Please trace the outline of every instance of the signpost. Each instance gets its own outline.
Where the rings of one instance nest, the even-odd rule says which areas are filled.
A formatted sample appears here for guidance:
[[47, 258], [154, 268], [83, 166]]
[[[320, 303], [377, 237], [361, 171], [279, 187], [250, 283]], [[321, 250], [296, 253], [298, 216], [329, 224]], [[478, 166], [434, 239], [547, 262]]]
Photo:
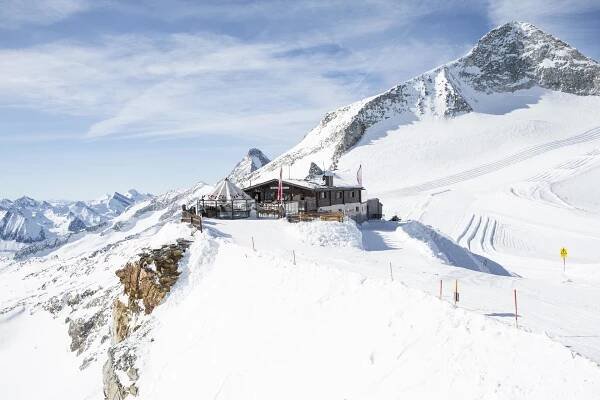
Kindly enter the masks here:
[[566, 247], [562, 247], [560, 250], [560, 255], [563, 261], [563, 272], [567, 271], [566, 270], [566, 259], [568, 255], [568, 250]]

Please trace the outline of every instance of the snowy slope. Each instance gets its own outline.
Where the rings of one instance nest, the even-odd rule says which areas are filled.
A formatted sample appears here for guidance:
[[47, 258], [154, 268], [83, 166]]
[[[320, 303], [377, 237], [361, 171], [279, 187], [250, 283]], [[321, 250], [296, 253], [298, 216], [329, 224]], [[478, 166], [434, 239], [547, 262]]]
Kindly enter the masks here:
[[154, 335], [155, 345], [150, 347], [140, 371], [140, 393], [145, 399], [188, 398], [192, 393], [200, 398], [321, 399], [339, 398], [380, 399], [403, 397], [415, 399], [448, 398], [479, 399], [559, 399], [567, 397], [591, 399], [600, 391], [600, 370], [595, 364], [571, 354], [567, 349], [543, 336], [520, 331], [484, 317], [464, 311], [396, 282], [366, 278], [303, 260], [294, 267], [289, 258], [280, 258], [267, 251], [255, 252], [220, 239], [216, 253], [213, 248], [210, 262], [196, 262], [197, 253], [190, 256], [187, 281], [158, 313]]
[[[429, 262], [432, 270], [445, 276], [457, 268], [431, 256], [422, 257], [419, 246], [411, 249], [413, 239], [401, 236], [401, 262], [418, 266], [414, 269], [396, 268], [394, 281], [389, 281], [387, 264], [379, 261], [384, 252], [368, 250], [375, 244], [368, 238], [363, 246], [345, 247], [344, 242], [361, 242], [361, 232], [351, 225], [341, 230], [329, 223], [317, 223], [309, 228], [280, 221], [212, 221], [204, 235], [195, 234], [186, 225], [165, 219], [164, 209], [145, 212], [132, 220], [127, 232], [112, 230], [96, 235], [88, 235], [42, 258], [4, 265], [0, 270], [2, 276], [0, 334], [0, 356], [11, 361], [34, 356], [37, 361], [26, 376], [8, 364], [0, 364], [0, 390], [11, 399], [47, 398], [102, 399], [102, 367], [110, 345], [111, 301], [120, 295], [114, 271], [146, 247], [154, 248], [182, 237], [194, 240], [175, 289], [149, 319], [150, 333], [137, 339], [136, 381], [141, 399], [202, 397], [240, 399], [251, 397], [267, 399], [285, 398], [392, 398], [399, 395], [420, 399], [442, 396], [467, 398], [559, 399], [571, 396], [590, 400], [600, 389], [600, 367], [544, 335], [517, 329], [475, 312], [456, 307], [401, 282], [414, 276], [434, 276], [419, 264]], [[467, 279], [476, 279], [480, 287], [488, 282], [503, 286], [507, 278], [460, 268], [466, 303], [472, 295]], [[317, 243], [300, 241], [298, 234], [309, 229], [328, 237]], [[71, 327], [89, 327], [72, 353]], [[526, 298], [522, 323], [528, 325], [535, 304]], [[251, 250], [250, 235], [256, 235], [256, 251]], [[291, 249], [296, 249], [296, 263], [292, 263]], [[325, 239], [340, 247], [323, 246]], [[47, 335], [30, 334], [43, 328]], [[21, 281], [25, 287], [16, 289], [15, 283]], [[64, 383], [69, 381], [69, 392], [64, 391]], [[37, 385], [25, 384], [33, 378]]]

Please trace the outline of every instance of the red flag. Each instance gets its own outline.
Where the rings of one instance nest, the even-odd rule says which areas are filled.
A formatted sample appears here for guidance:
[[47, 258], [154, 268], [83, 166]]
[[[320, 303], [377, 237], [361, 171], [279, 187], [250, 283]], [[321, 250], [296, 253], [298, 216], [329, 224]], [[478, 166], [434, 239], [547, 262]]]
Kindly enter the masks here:
[[280, 173], [278, 185], [277, 194], [277, 200], [280, 202], [284, 201], [283, 200], [283, 191], [282, 172], [282, 167], [280, 167]]
[[362, 165], [359, 165], [359, 167], [356, 174], [357, 181], [358, 185], [362, 187]]

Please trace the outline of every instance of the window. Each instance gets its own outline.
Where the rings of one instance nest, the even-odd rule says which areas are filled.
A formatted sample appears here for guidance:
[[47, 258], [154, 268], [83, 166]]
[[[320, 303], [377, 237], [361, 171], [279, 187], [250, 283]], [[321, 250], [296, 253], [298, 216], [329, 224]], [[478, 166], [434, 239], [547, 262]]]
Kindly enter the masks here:
[[326, 192], [321, 192], [320, 194], [320, 198], [323, 199], [327, 198], [326, 197]]
[[359, 212], [359, 208], [357, 205], [355, 208], [356, 213], [357, 212]]
[[354, 198], [355, 196], [355, 191], [352, 191], [351, 193], [351, 197]]
[[336, 198], [338, 199], [342, 199], [343, 195], [343, 192], [342, 191], [338, 191], [337, 193], [336, 191]]

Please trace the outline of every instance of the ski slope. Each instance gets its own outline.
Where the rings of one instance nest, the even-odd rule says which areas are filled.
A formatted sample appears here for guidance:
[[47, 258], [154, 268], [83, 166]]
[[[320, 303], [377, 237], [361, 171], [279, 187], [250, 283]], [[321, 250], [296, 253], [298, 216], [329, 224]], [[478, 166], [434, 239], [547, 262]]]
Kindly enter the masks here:
[[[499, 160], [448, 176], [410, 187], [403, 188], [394, 193], [399, 196], [404, 196], [445, 187], [468, 180], [479, 177], [486, 174], [497, 171], [520, 162], [560, 148], [586, 142], [600, 140], [600, 127], [596, 127], [583, 133], [572, 136], [565, 139], [561, 139], [538, 145], [532, 147]], [[582, 165], [577, 163], [570, 168], [575, 169]]]

